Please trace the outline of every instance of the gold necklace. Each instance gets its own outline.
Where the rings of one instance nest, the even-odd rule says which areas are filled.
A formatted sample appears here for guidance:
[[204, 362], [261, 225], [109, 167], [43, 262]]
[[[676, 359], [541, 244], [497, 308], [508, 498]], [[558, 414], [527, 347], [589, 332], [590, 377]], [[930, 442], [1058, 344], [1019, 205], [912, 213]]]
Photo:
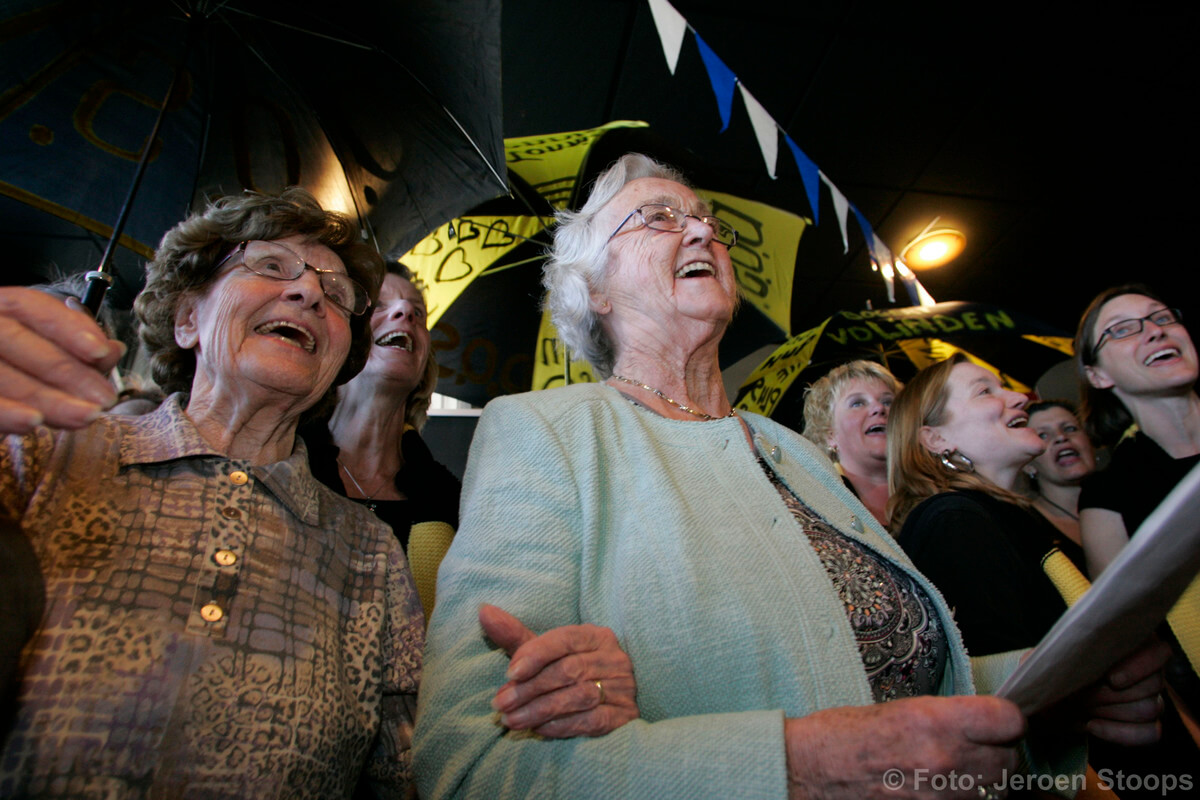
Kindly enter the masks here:
[[[652, 393], [670, 405], [699, 418], [706, 421], [712, 421], [721, 418], [710, 415], [705, 412], [690, 407], [680, 403], [669, 397], [659, 390], [646, 384], [621, 375], [613, 374], [612, 378], [628, 384], [636, 386]], [[728, 414], [722, 417], [734, 417], [734, 410], [732, 407]]]

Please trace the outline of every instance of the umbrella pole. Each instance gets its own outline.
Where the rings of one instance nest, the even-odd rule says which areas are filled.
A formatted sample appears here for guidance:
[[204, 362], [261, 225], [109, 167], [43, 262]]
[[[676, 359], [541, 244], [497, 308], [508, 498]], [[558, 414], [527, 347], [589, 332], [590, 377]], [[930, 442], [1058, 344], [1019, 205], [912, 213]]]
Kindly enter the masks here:
[[158, 134], [177, 87], [190, 47], [193, 36], [189, 35], [188, 44], [173, 73], [172, 79], [158, 113], [152, 129], [144, 145], [135, 174], [100, 262], [98, 268], [85, 274], [87, 285], [81, 303], [94, 318], [98, 315], [106, 293], [113, 283], [112, 268], [112, 258], [121, 237], [150, 158], [153, 144]]

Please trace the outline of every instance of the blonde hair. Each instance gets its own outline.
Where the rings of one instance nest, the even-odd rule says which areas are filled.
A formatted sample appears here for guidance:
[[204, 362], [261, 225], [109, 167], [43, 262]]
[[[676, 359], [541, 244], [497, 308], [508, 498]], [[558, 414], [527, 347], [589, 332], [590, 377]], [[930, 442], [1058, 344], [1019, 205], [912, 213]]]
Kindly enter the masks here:
[[896, 395], [903, 386], [890, 371], [878, 363], [867, 360], [856, 360], [835, 367], [805, 390], [803, 435], [822, 449], [829, 451], [828, 439], [832, 432], [835, 408], [850, 383], [855, 380], [880, 380]]
[[1002, 488], [977, 473], [951, 470], [943, 464], [941, 455], [932, 453], [921, 443], [921, 431], [925, 426], [936, 427], [948, 422], [950, 414], [947, 405], [949, 397], [948, 381], [954, 366], [970, 361], [963, 354], [957, 353], [950, 358], [921, 370], [897, 395], [891, 408], [887, 429], [888, 480], [890, 497], [888, 502], [889, 528], [895, 533], [901, 528], [907, 515], [925, 499], [941, 493], [956, 490], [975, 490], [984, 492], [999, 500], [1029, 507], [1029, 499]]

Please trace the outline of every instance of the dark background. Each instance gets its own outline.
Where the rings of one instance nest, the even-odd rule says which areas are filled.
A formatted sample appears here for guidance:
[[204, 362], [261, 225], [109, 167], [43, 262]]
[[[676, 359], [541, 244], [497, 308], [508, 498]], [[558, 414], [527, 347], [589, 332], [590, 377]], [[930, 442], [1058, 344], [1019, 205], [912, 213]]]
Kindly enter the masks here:
[[[896, 252], [937, 215], [967, 233], [968, 247], [954, 263], [917, 275], [935, 299], [990, 302], [1037, 316], [1069, 333], [1092, 295], [1112, 284], [1145, 280], [1187, 311], [1190, 304], [1196, 164], [1194, 133], [1196, 11], [1177, 4], [959, 3], [815, 2], [764, 3], [678, 0], [673, 5]], [[647, 3], [637, 0], [505, 0], [502, 21], [505, 137], [587, 128], [618, 118], [644, 120], [683, 153], [677, 158], [701, 187], [720, 177], [722, 188], [811, 215], [788, 148], [781, 140], [777, 181], [768, 178], [740, 97], [735, 97], [731, 124], [725, 132], [692, 33], [686, 34], [677, 73], [670, 75]], [[844, 255], [831, 203], [823, 189], [820, 224], [801, 240], [793, 303], [793, 331], [813, 326], [835, 310], [890, 306], [852, 218], [849, 253]], [[898, 284], [897, 301], [909, 302]]]

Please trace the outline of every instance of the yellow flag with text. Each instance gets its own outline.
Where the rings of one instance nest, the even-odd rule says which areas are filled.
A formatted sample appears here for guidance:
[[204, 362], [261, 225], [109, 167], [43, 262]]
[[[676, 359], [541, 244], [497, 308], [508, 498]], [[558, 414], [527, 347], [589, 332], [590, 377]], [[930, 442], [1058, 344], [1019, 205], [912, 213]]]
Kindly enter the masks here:
[[559, 209], [566, 208], [572, 196], [585, 159], [592, 144], [607, 131], [619, 128], [648, 128], [648, 123], [636, 121], [614, 121], [603, 126], [584, 130], [534, 136], [507, 138], [505, 144], [507, 166], [539, 192], [550, 204]]

